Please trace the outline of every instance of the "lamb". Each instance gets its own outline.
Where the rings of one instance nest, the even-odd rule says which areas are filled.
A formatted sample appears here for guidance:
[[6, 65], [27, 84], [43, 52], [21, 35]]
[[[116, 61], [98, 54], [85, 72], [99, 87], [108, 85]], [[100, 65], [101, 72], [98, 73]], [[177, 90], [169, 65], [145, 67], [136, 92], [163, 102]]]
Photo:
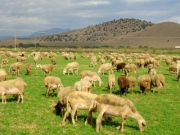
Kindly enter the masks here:
[[118, 83], [120, 91], [120, 95], [121, 95], [125, 94], [125, 96], [128, 91], [129, 83], [128, 84], [128, 79], [124, 76], [120, 76], [118, 79]]
[[91, 93], [92, 89], [92, 85], [88, 80], [82, 79], [79, 81], [77, 81], [74, 85], [74, 89], [78, 91], [82, 91], [89, 92]]
[[54, 90], [63, 89], [64, 87], [62, 83], [60, 78], [59, 77], [51, 76], [46, 76], [44, 80], [44, 84], [47, 89], [46, 92], [46, 97], [50, 96], [49, 95], [50, 90], [53, 90], [54, 93]]
[[83, 72], [82, 70], [80, 74], [82, 79], [86, 76], [93, 77], [95, 75], [97, 75], [97, 73], [92, 71], [87, 70], [83, 70]]
[[117, 71], [118, 72], [121, 68], [122, 70], [123, 71], [126, 64], [127, 63], [122, 62], [120, 63], [118, 63], [116, 67]]
[[140, 88], [140, 92], [142, 93], [146, 93], [146, 90], [150, 90], [151, 83], [151, 79], [149, 75], [142, 75], [138, 77], [138, 84]]
[[24, 75], [29, 75], [32, 69], [32, 68], [31, 64], [27, 63], [29, 64], [26, 64], [25, 68], [26, 70], [26, 74]]
[[70, 62], [72, 63], [68, 63], [64, 69], [63, 72], [64, 76], [68, 71], [68, 76], [69, 74], [68, 70], [69, 71], [71, 71], [73, 75], [74, 70], [76, 75], [77, 73], [78, 75], [79, 63], [75, 62]]
[[2, 103], [6, 103], [6, 95], [18, 95], [18, 104], [20, 102], [20, 98], [22, 103], [23, 103], [23, 95], [19, 90], [19, 89], [13, 86], [0, 86], [0, 93], [2, 96]]
[[129, 76], [127, 77], [128, 81], [128, 88], [130, 88], [131, 92], [132, 93], [133, 93], [136, 86], [137, 80], [135, 79], [137, 78], [133, 76]]
[[7, 59], [3, 59], [1, 65], [1, 67], [7, 67], [9, 62], [9, 60]]
[[44, 72], [44, 76], [48, 75], [46, 74], [51, 74], [52, 73], [54, 68], [52, 64], [40, 65], [42, 64], [38, 64], [37, 63], [36, 68], [41, 68]]
[[121, 125], [120, 125], [116, 128], [119, 129], [121, 128], [121, 132], [125, 131], [124, 130], [124, 125], [126, 121], [127, 118], [130, 117], [135, 118], [138, 123], [140, 131], [141, 132], [143, 132], [144, 131], [146, 126], [146, 122], [145, 120], [136, 109], [136, 108], [132, 102], [133, 101], [131, 101], [127, 99], [122, 98], [115, 95], [109, 94], [101, 94], [95, 98], [94, 103], [93, 101], [89, 110], [89, 115], [93, 114], [91, 113], [97, 111], [99, 114], [96, 120], [96, 132], [99, 132], [102, 128], [102, 117], [104, 113], [105, 113], [112, 116], [121, 116], [122, 120]]
[[115, 89], [116, 82], [116, 78], [114, 74], [110, 74], [108, 77], [108, 89], [110, 92], [111, 93], [112, 93], [112, 89], [116, 90]]
[[96, 86], [95, 83], [97, 80], [99, 83], [99, 88], [103, 83], [99, 75], [97, 74], [96, 74], [92, 76], [85, 76], [83, 79], [87, 80], [92, 83], [94, 87]]
[[108, 70], [110, 75], [110, 71], [113, 75], [113, 67], [111, 63], [103, 63], [105, 64], [101, 64], [98, 70], [98, 73], [100, 76], [101, 72], [104, 76], [104, 71]]
[[[157, 86], [158, 88], [158, 94], [160, 92], [160, 88], [162, 88], [163, 87], [166, 93], [165, 82], [165, 78], [163, 74], [157, 74], [156, 71], [155, 72], [152, 68], [151, 75], [151, 89], [153, 86]], [[153, 91], [154, 93], [154, 88]]]
[[0, 69], [0, 82], [3, 81], [5, 81], [6, 80], [8, 76], [7, 72], [3, 69]]
[[11, 63], [9, 70], [9, 72], [11, 75], [14, 74], [17, 76], [18, 76], [22, 67], [22, 63], [21, 62], [17, 62], [12, 64]]

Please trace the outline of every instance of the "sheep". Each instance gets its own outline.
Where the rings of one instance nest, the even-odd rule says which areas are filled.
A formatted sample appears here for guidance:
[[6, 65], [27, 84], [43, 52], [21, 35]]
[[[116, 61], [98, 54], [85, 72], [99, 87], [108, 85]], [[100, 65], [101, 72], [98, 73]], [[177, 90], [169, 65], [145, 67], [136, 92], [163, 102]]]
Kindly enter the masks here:
[[4, 87], [11, 87], [9, 86], [15, 87], [19, 90], [22, 95], [24, 95], [24, 89], [27, 85], [27, 84], [24, 80], [23, 78], [17, 78], [15, 79], [9, 80], [0, 82], [0, 88], [1, 86]]
[[[165, 78], [163, 74], [157, 74], [156, 71], [155, 72], [152, 68], [151, 75], [151, 89], [153, 86], [157, 86], [158, 88], [158, 94], [160, 92], [160, 88], [162, 88], [163, 87], [165, 92], [166, 92], [165, 83]], [[154, 93], [154, 88], [153, 91]]]
[[97, 74], [96, 74], [92, 76], [85, 76], [83, 79], [90, 81], [93, 85], [95, 87], [96, 86], [95, 83], [97, 80], [99, 83], [99, 88], [103, 83], [99, 75]]
[[133, 93], [136, 86], [137, 80], [135, 79], [137, 78], [133, 76], [129, 76], [127, 77], [128, 81], [128, 88], [130, 88], [131, 92], [132, 93]]
[[86, 70], [82, 70], [84, 71], [81, 71], [80, 75], [82, 79], [86, 76], [93, 77], [95, 75], [97, 75], [97, 73], [92, 71]]
[[95, 98], [94, 103], [93, 101], [89, 110], [89, 114], [92, 118], [92, 112], [93, 112], [97, 111], [99, 114], [96, 120], [96, 132], [100, 132], [98, 131], [102, 130], [102, 117], [104, 113], [105, 113], [112, 116], [121, 116], [122, 120], [121, 125], [120, 125], [115, 129], [120, 129], [121, 127], [121, 132], [125, 131], [124, 130], [124, 125], [126, 121], [127, 118], [130, 117], [135, 118], [138, 123], [140, 131], [141, 132], [143, 132], [144, 131], [146, 126], [146, 122], [145, 120], [140, 114], [137, 110], [133, 103], [130, 100], [122, 98], [112, 94], [100, 94]]
[[126, 64], [127, 63], [122, 62], [120, 63], [119, 63], [116, 65], [117, 73], [121, 68], [122, 70], [123, 71]]
[[116, 82], [116, 78], [114, 74], [110, 74], [108, 77], [108, 89], [110, 92], [111, 93], [112, 93], [112, 89], [116, 90], [115, 89]]
[[75, 90], [80, 91], [90, 92], [91, 94], [92, 89], [92, 85], [91, 84], [88, 80], [82, 79], [79, 81], [75, 82], [74, 87]]
[[9, 62], [9, 60], [7, 59], [3, 59], [1, 65], [1, 67], [7, 67]]
[[56, 115], [60, 115], [60, 112], [62, 117], [63, 117], [64, 113], [64, 109], [66, 105], [66, 101], [65, 100], [68, 95], [73, 91], [75, 91], [74, 87], [70, 86], [66, 86], [68, 87], [64, 87], [63, 89], [60, 89], [57, 95], [58, 101], [55, 107], [54, 107], [56, 111]]
[[52, 64], [40, 65], [42, 64], [38, 64], [37, 63], [36, 68], [41, 68], [44, 72], [44, 76], [48, 75], [46, 74], [51, 74], [52, 73], [54, 68]]
[[[72, 125], [73, 124], [74, 126], [75, 122], [74, 117], [77, 110], [77, 109], [80, 110], [87, 110], [89, 109], [91, 104], [93, 101], [97, 96], [96, 94], [89, 93], [81, 91], [74, 91], [70, 93], [66, 98], [66, 109], [67, 109], [64, 115], [62, 122], [63, 126], [65, 123], [65, 121], [70, 112], [71, 112]], [[87, 119], [86, 118], [85, 124], [87, 123]]]
[[98, 73], [100, 76], [101, 72], [104, 76], [104, 71], [107, 70], [108, 70], [110, 75], [110, 71], [113, 75], [113, 67], [111, 63], [103, 63], [105, 64], [101, 64], [98, 70]]
[[137, 67], [135, 64], [126, 64], [124, 68], [124, 72], [127, 78], [129, 72], [134, 72], [136, 75]]
[[8, 76], [7, 72], [3, 69], [0, 69], [0, 82], [3, 81], [5, 81], [6, 80]]
[[62, 83], [60, 78], [55, 76], [46, 76], [44, 80], [44, 84], [47, 89], [46, 92], [46, 97], [50, 96], [49, 95], [49, 91], [52, 90], [53, 90], [54, 93], [54, 90], [63, 89], [64, 87]]
[[56, 63], [56, 61], [54, 57], [51, 57], [50, 60], [53, 65], [57, 64]]
[[177, 74], [177, 66], [175, 65], [170, 65], [168, 71], [169, 69], [169, 74], [173, 75], [171, 74]]
[[151, 83], [151, 79], [149, 75], [142, 75], [138, 77], [138, 84], [140, 88], [140, 92], [142, 93], [146, 93], [146, 90], [150, 90]]
[[128, 84], [128, 79], [124, 76], [120, 76], [118, 79], [118, 83], [120, 91], [120, 95], [121, 95], [125, 94], [125, 96], [128, 91], [129, 83]]
[[11, 63], [9, 70], [9, 72], [12, 76], [14, 73], [17, 77], [18, 76], [22, 67], [22, 63], [21, 62], [17, 62], [12, 64]]
[[32, 68], [31, 64], [27, 63], [29, 64], [26, 64], [25, 68], [26, 70], [26, 74], [24, 75], [29, 75], [32, 69]]
[[6, 105], [6, 95], [18, 95], [18, 104], [20, 102], [20, 98], [22, 103], [23, 103], [23, 95], [19, 90], [17, 87], [11, 86], [0, 86], [0, 93], [2, 96], [2, 103], [5, 103]]
[[72, 63], [68, 63], [64, 69], [63, 72], [64, 75], [68, 72], [68, 76], [69, 74], [68, 70], [69, 71], [71, 71], [73, 75], [73, 71], [75, 71], [75, 74], [78, 74], [79, 64], [80, 63], [74, 62], [70, 62]]

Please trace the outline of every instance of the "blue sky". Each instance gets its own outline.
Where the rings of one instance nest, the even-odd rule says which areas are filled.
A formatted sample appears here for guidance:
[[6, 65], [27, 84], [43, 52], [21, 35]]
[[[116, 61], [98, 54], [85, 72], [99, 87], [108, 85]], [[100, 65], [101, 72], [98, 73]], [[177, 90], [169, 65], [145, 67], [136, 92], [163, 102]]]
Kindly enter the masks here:
[[104, 22], [110, 21], [114, 19], [118, 20], [122, 18], [131, 18], [149, 21], [155, 23], [159, 23], [167, 21], [175, 22], [180, 24], [180, 0], [0, 0], [0, 36], [13, 35], [16, 28], [18, 36], [26, 36], [32, 34], [33, 32], [46, 30], [52, 28], [62, 28], [77, 29], [86, 27], [91, 25], [95, 25]]

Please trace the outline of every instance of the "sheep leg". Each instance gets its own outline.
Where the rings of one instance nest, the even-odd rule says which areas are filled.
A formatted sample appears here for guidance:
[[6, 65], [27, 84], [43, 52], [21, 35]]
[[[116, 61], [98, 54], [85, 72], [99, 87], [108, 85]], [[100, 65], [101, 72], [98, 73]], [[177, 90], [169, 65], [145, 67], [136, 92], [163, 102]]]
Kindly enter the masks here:
[[100, 132], [98, 131], [102, 130], [102, 118], [105, 111], [106, 110], [101, 110], [101, 111], [98, 116], [96, 120], [96, 132]]
[[[62, 120], [62, 124], [64, 125], [65, 124], [66, 118], [68, 117], [71, 110], [71, 107], [69, 105], [67, 105], [67, 109], [64, 115], [63, 120]], [[68, 103], [67, 103], [68, 104]]]
[[124, 132], [124, 125], [126, 121], [126, 118], [122, 116], [122, 120], [121, 127], [121, 132]]
[[[73, 108], [71, 113], [71, 117], [73, 125], [75, 125], [75, 121], [74, 118], [75, 114], [77, 111], [77, 106], [73, 107], [71, 108]], [[76, 116], [77, 116], [77, 115], [76, 114]]]
[[47, 88], [46, 94], [46, 98], [50, 97], [49, 96], [49, 92], [50, 88]]
[[85, 126], [90, 118], [90, 124], [92, 125], [93, 124], [92, 119], [92, 111], [90, 110], [88, 114], [84, 124], [85, 124]]

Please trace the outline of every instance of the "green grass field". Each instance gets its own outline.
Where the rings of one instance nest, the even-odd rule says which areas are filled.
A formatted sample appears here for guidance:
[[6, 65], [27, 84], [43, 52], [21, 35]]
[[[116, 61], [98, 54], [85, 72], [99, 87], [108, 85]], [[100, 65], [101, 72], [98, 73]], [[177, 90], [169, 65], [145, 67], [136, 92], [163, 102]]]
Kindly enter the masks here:
[[[137, 84], [134, 94], [128, 93], [127, 96], [122, 96], [129, 99], [134, 103], [136, 107], [139, 112], [147, 122], [147, 127], [143, 133], [140, 133], [136, 119], [128, 118], [124, 127], [125, 131], [122, 134], [120, 130], [116, 130], [116, 126], [121, 122], [121, 117], [113, 117], [113, 120], [111, 124], [107, 124], [104, 120], [103, 123], [103, 130], [96, 134], [95, 123], [95, 119], [98, 114], [96, 113], [93, 114], [93, 119], [94, 125], [84, 125], [84, 120], [88, 112], [80, 110], [78, 112], [78, 120], [74, 126], [72, 125], [70, 117], [66, 122], [66, 126], [61, 126], [62, 116], [56, 116], [54, 107], [57, 102], [57, 97], [55, 96], [47, 98], [45, 96], [46, 89], [44, 85], [44, 72], [40, 69], [36, 69], [34, 65], [32, 57], [26, 57], [28, 58], [27, 62], [23, 63], [23, 67], [19, 76], [23, 78], [27, 84], [25, 89], [24, 102], [23, 104], [17, 103], [17, 99], [15, 99], [11, 96], [7, 96], [7, 104], [0, 103], [0, 135], [26, 135], [30, 134], [39, 135], [45, 134], [46, 135], [67, 134], [80, 135], [106, 134], [113, 135], [120, 135], [118, 134], [127, 135], [140, 135], [138, 134], [147, 135], [180, 135], [180, 114], [179, 116], [180, 108], [180, 83], [174, 75], [169, 75], [168, 68], [163, 60], [161, 63], [161, 66], [155, 70], [159, 73], [163, 73], [166, 79], [167, 88], [167, 92], [165, 93], [162, 91], [159, 95], [156, 91], [155, 93], [150, 92], [146, 94], [139, 94], [139, 87]], [[61, 54], [57, 54], [56, 59], [57, 64], [54, 66], [54, 70], [52, 75], [60, 77], [64, 86], [73, 86], [75, 82], [80, 80], [80, 75], [63, 75], [62, 73], [63, 69], [67, 63], [74, 61], [75, 60], [66, 60], [62, 58]], [[80, 64], [79, 74], [83, 70], [87, 70], [98, 71], [99, 64], [94, 67], [89, 67], [90, 59], [86, 58], [80, 58], [80, 52], [76, 61]], [[100, 94], [103, 93], [108, 93], [107, 86], [108, 74], [103, 75], [100, 76], [104, 84], [100, 87], [93, 87], [92, 93]], [[33, 67], [31, 74], [28, 76], [25, 75], [25, 63], [31, 63]], [[147, 74], [147, 68], [142, 69], [138, 69], [135, 75], [137, 79], [141, 74]], [[50, 59], [44, 58], [37, 63], [43, 64], [50, 63]], [[114, 69], [114, 73], [117, 79], [120, 75], [124, 75], [124, 73], [115, 71]], [[9, 64], [16, 62], [16, 59], [9, 58]], [[114, 94], [119, 95], [119, 90], [118, 86], [116, 83], [116, 90]], [[8, 80], [16, 78], [17, 77], [13, 75], [9, 75]], [[7, 72], [9, 68], [5, 68]], [[2, 60], [5, 57], [1, 57]], [[106, 62], [110, 62], [108, 59]]]

